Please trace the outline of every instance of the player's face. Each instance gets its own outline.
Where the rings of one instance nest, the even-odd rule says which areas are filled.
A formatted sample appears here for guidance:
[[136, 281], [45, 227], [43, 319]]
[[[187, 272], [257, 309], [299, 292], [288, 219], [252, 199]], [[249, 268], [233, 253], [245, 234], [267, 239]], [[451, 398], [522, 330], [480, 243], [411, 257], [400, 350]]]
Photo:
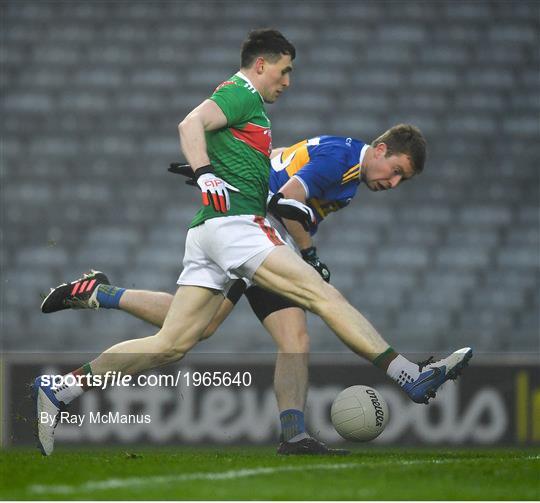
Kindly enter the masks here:
[[386, 144], [379, 144], [374, 149], [373, 155], [368, 163], [362, 168], [362, 180], [368, 187], [371, 191], [379, 191], [392, 189], [397, 187], [400, 183], [413, 177], [414, 173], [410, 159], [406, 154], [399, 154], [386, 157]]
[[261, 75], [262, 79], [261, 94], [266, 103], [274, 103], [281, 94], [290, 84], [290, 73], [292, 70], [292, 63], [290, 55], [282, 55], [280, 59], [273, 63], [265, 59], [262, 67], [262, 71]]

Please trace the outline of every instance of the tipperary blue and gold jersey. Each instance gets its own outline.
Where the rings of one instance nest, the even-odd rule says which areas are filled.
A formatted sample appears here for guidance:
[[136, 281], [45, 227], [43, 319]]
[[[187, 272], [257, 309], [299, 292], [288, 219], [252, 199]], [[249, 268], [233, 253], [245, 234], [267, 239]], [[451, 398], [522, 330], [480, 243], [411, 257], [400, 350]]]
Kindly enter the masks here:
[[317, 225], [310, 233], [315, 234], [318, 224], [330, 213], [347, 206], [355, 195], [360, 181], [360, 167], [365, 152], [368, 146], [362, 142], [351, 138], [328, 136], [321, 136], [302, 141], [285, 149], [282, 153], [272, 159], [270, 175], [270, 190], [275, 193], [292, 177], [296, 177], [305, 188], [307, 196], [307, 203], [313, 210], [317, 220]]

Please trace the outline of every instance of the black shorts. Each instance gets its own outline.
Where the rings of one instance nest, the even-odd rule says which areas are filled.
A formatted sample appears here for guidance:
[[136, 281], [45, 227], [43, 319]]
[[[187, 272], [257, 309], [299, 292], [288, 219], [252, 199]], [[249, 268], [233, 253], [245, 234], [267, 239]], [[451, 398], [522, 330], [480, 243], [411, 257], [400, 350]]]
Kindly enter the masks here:
[[268, 316], [273, 313], [280, 310], [293, 307], [301, 307], [286, 298], [264, 289], [254, 285], [246, 289], [246, 284], [241, 280], [237, 280], [227, 293], [227, 297], [233, 304], [237, 303], [244, 292], [254, 313], [261, 322]]

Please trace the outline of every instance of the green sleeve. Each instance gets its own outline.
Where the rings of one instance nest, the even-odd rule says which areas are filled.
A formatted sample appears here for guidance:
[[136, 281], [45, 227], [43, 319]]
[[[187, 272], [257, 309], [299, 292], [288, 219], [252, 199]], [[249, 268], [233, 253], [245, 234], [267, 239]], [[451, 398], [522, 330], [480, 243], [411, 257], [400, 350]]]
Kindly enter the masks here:
[[256, 111], [258, 103], [258, 97], [249, 90], [234, 83], [219, 87], [210, 98], [213, 101], [220, 107], [227, 119], [227, 126], [232, 127], [245, 124], [252, 118]]

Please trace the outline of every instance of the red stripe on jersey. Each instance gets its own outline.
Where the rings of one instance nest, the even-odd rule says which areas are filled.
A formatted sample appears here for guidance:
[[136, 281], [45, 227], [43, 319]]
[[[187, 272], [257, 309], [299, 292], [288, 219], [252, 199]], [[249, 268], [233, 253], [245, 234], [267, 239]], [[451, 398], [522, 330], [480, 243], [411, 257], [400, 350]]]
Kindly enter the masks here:
[[71, 294], [72, 296], [76, 294], [79, 289], [79, 288], [81, 284], [80, 282], [77, 282], [74, 286], [71, 292]]
[[235, 138], [247, 144], [254, 149], [260, 152], [269, 158], [271, 152], [272, 146], [271, 129], [268, 127], [260, 126], [249, 122], [243, 129], [229, 128]]
[[215, 88], [214, 93], [218, 91], [223, 87], [227, 85], [231, 85], [236, 83], [233, 81], [225, 81]]
[[96, 281], [96, 279], [94, 279], [90, 281], [86, 289], [88, 291], [90, 291], [94, 285]]
[[255, 216], [254, 220], [260, 227], [265, 233], [271, 242], [275, 245], [285, 245], [279, 238], [276, 234], [276, 232], [274, 228], [265, 224], [265, 219], [261, 216]]

